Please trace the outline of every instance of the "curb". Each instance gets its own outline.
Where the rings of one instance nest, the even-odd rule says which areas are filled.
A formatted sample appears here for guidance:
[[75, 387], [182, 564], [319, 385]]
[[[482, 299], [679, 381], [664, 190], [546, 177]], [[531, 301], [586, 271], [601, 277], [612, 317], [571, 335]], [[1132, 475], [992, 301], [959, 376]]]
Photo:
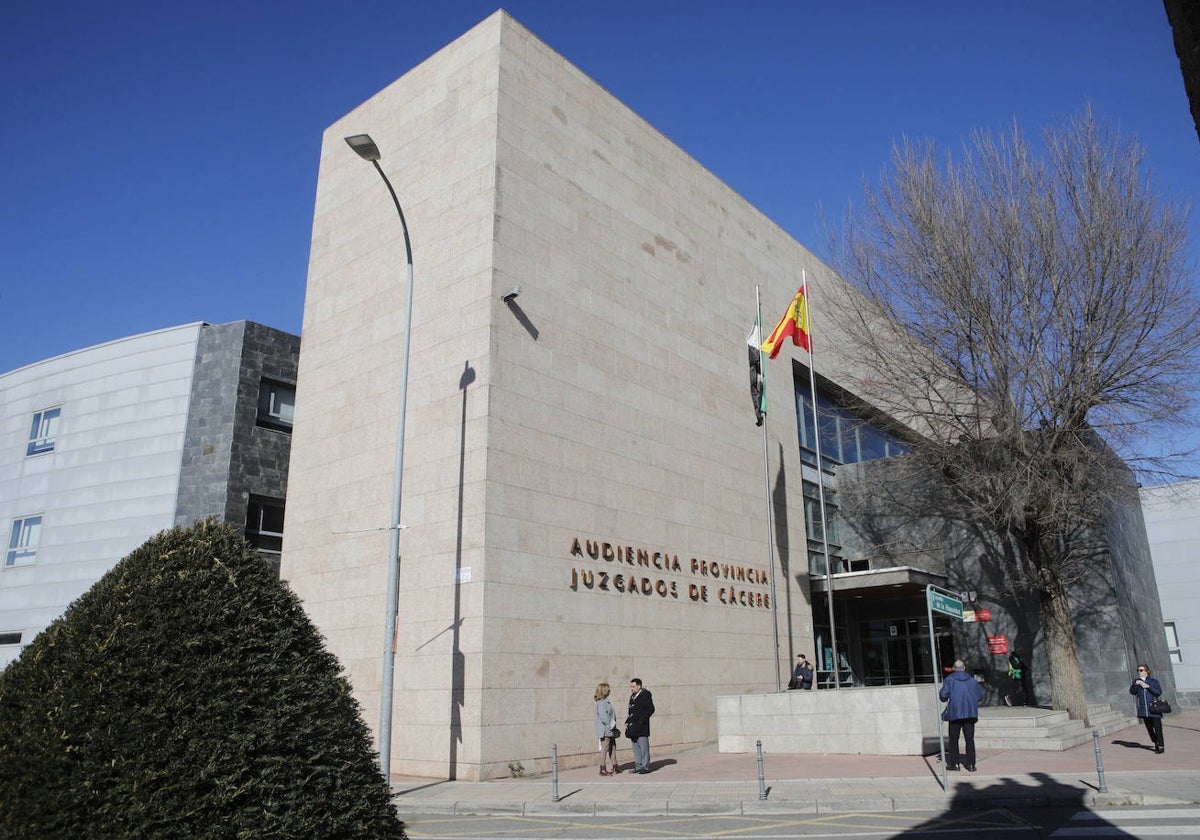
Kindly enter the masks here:
[[1073, 794], [1028, 795], [1009, 797], [956, 797], [949, 794], [827, 799], [820, 801], [809, 799], [747, 800], [731, 802], [691, 802], [664, 800], [633, 801], [575, 800], [564, 798], [557, 802], [545, 799], [522, 802], [434, 801], [415, 799], [406, 802], [397, 796], [397, 807], [410, 806], [413, 813], [449, 816], [550, 816], [566, 814], [578, 816], [744, 816], [782, 814], [890, 813], [912, 811], [983, 810], [997, 808], [1116, 807], [1196, 804], [1191, 800], [1126, 792], [1110, 791]]

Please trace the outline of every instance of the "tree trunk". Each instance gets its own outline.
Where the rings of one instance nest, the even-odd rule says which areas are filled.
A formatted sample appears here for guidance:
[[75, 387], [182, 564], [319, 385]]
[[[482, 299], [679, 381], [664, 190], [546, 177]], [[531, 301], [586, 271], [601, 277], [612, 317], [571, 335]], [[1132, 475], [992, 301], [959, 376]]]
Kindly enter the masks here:
[[1051, 706], [1056, 709], [1066, 709], [1071, 718], [1081, 720], [1088, 726], [1087, 704], [1076, 649], [1072, 615], [1066, 589], [1056, 575], [1043, 569], [1039, 588], [1043, 626], [1045, 634], [1051, 689]]

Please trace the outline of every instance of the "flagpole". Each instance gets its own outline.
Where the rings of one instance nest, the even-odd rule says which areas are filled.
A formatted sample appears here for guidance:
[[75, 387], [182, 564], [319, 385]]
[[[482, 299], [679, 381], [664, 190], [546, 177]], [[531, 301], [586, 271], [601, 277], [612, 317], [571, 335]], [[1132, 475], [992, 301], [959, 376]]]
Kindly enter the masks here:
[[[774, 548], [773, 543], [774, 536], [773, 511], [770, 488], [770, 473], [769, 444], [767, 432], [767, 424], [764, 419], [762, 426], [764, 477], [765, 497], [766, 501], [767, 545], [775, 666], [777, 691], [782, 691], [782, 682], [780, 658], [779, 623], [778, 623]], [[761, 311], [760, 288], [756, 283], [756, 324], [759, 328], [761, 341]], [[762, 387], [765, 400], [766, 388], [766, 365], [762, 365]]]
[[840, 688], [839, 666], [836, 636], [835, 615], [833, 603], [833, 580], [827, 533], [828, 527], [824, 488], [824, 476], [813, 357], [814, 336], [812, 299], [807, 288], [806, 272], [802, 268], [802, 285], [805, 290], [805, 303], [807, 308], [808, 332], [808, 365], [810, 377], [810, 393], [817, 467], [818, 487], [818, 498], [822, 537], [822, 543], [825, 565], [825, 573], [831, 652], [832, 660], [831, 665], [835, 688]]

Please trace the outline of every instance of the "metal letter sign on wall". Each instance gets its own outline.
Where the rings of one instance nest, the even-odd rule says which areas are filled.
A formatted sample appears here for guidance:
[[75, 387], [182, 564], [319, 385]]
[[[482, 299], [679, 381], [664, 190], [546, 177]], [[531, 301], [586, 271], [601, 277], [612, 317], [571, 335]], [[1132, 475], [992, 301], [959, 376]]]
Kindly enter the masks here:
[[937, 592], [932, 591], [928, 591], [929, 607], [934, 611], [940, 612], [954, 617], [959, 619], [963, 619], [963, 605], [961, 601], [955, 599]]

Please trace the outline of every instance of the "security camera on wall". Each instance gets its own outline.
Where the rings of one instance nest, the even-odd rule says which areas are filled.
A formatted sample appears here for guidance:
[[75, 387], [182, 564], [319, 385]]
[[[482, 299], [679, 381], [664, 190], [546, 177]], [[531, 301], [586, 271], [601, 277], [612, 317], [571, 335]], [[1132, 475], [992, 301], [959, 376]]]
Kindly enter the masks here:
[[521, 286], [516, 286], [501, 295], [501, 300], [506, 303], [512, 302], [514, 300], [521, 294]]

